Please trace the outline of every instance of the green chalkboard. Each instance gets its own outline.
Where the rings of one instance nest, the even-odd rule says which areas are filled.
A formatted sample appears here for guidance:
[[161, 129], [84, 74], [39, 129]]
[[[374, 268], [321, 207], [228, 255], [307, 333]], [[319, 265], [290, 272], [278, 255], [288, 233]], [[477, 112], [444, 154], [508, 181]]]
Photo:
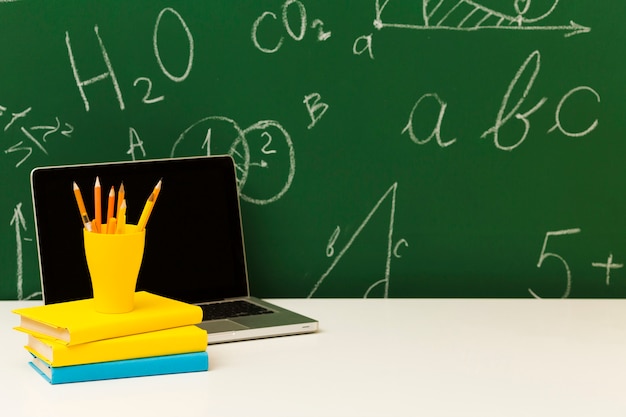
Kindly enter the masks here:
[[0, 1], [0, 181], [2, 185], [0, 251], [0, 298], [38, 298], [40, 289], [29, 172], [38, 166], [231, 153], [237, 162], [252, 293], [265, 297], [626, 297], [626, 53], [625, 3], [584, 0], [398, 0], [316, 1], [310, 0], [240, 1], [29, 1]]

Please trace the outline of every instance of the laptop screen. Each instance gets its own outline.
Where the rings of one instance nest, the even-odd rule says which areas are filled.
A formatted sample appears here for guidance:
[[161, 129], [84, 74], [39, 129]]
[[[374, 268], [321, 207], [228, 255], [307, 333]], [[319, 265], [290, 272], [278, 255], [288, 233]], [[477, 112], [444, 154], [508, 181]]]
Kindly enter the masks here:
[[205, 157], [39, 168], [32, 171], [31, 182], [36, 222], [43, 293], [46, 304], [93, 297], [83, 246], [83, 226], [72, 188], [73, 181], [80, 187], [89, 217], [94, 218], [94, 185], [97, 176], [101, 184], [103, 207], [102, 212], [106, 213], [106, 199], [112, 186], [118, 191], [123, 181], [127, 206], [127, 223], [136, 225], [147, 199], [158, 181], [162, 178], [162, 188], [147, 224], [144, 256], [136, 290], [144, 290], [190, 303], [248, 295], [248, 285], [235, 170], [232, 158], [225, 156]]

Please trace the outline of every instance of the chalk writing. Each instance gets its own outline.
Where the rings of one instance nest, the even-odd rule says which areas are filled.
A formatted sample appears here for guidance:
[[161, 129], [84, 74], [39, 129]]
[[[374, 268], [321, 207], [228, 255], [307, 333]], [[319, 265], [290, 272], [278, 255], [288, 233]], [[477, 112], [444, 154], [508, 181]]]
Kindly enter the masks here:
[[[157, 18], [153, 34], [153, 43], [154, 53], [160, 68], [165, 75], [173, 81], [178, 82], [184, 81], [189, 75], [191, 71], [194, 59], [194, 42], [193, 37], [185, 21], [177, 11], [171, 8], [164, 8], [159, 14]], [[172, 14], [178, 20], [186, 35], [188, 43], [188, 61], [184, 73], [178, 77], [174, 75], [167, 69], [163, 63], [159, 49], [158, 42], [158, 37], [161, 21], [165, 13]]]
[[[473, 287], [472, 294], [537, 297], [581, 295], [594, 284], [591, 296], [624, 287], [625, 262], [618, 248], [600, 249], [590, 258], [571, 248], [588, 236], [580, 230], [605, 228], [589, 235], [620, 242], [614, 217], [624, 212], [626, 202], [616, 191], [621, 183], [619, 155], [623, 153], [623, 104], [619, 50], [625, 35], [620, 20], [625, 6], [576, 5], [560, 0], [416, 0], [372, 0], [363, 11], [352, 5], [337, 7], [305, 0], [280, 0], [272, 6], [210, 7], [188, 4], [175, 8], [150, 4], [123, 9], [96, 6], [82, 22], [71, 6], [57, 6], [49, 19], [21, 19], [33, 7], [17, 3], [1, 9], [15, 25], [7, 25], [2, 49], [5, 56], [0, 104], [0, 148], [6, 169], [3, 180], [8, 195], [27, 194], [25, 178], [11, 178], [11, 172], [46, 160], [55, 164], [78, 163], [100, 158], [115, 160], [114, 140], [122, 134], [121, 155], [126, 158], [229, 154], [234, 158], [241, 201], [268, 206], [295, 190], [297, 195], [266, 208], [253, 208], [252, 218], [275, 232], [275, 255], [291, 242], [303, 258], [269, 268], [262, 253], [251, 253], [251, 267], [256, 276], [273, 268], [282, 276], [287, 268], [316, 268], [314, 276], [289, 283], [294, 290], [318, 297], [353, 285], [355, 296], [373, 296], [436, 294], [461, 294], [462, 288]], [[23, 196], [5, 203], [6, 253], [18, 261], [5, 262], [5, 274], [18, 298], [30, 298], [31, 228]], [[353, 219], [354, 225], [327, 220], [341, 199], [354, 199], [354, 185], [373, 178], [391, 178]], [[284, 231], [276, 221], [287, 216], [307, 218], [320, 211], [319, 227], [324, 227], [322, 241], [305, 239], [310, 226], [293, 223]], [[360, 282], [349, 272], [364, 262], [379, 268], [377, 274]], [[552, 218], [577, 226], [533, 227]], [[592, 277], [593, 284], [580, 285], [581, 264]], [[407, 282], [426, 274], [435, 284]], [[79, 134], [90, 138], [78, 147], [70, 146]], [[251, 251], [263, 245], [263, 238], [251, 238]], [[322, 261], [322, 267], [307, 266], [309, 256]], [[427, 252], [419, 251], [415, 236], [422, 236]], [[378, 49], [389, 34], [385, 60]], [[459, 283], [485, 272], [485, 280]], [[236, 121], [223, 115], [237, 107]], [[333, 186], [318, 190], [318, 178]], [[79, 131], [67, 122], [82, 120]], [[306, 131], [307, 143], [296, 141]], [[404, 194], [406, 205], [395, 205]]]
[[270, 147], [272, 143], [272, 137], [268, 132], [264, 132], [260, 135], [266, 139], [267, 139], [267, 141], [261, 150], [263, 154], [269, 155], [277, 152], [278, 151], [274, 149], [270, 149]]
[[22, 232], [27, 230], [25, 218], [21, 210], [22, 208], [22, 201], [14, 207], [13, 214], [9, 225], [14, 227], [15, 234], [16, 254], [16, 275], [17, 297], [18, 300], [28, 300], [40, 296], [42, 292], [35, 292], [24, 298], [23, 283], [24, 279], [23, 262], [23, 241], [32, 242], [31, 238], [22, 237]]
[[586, 86], [581, 86], [573, 89], [563, 96], [556, 109], [555, 116], [555, 125], [547, 132], [551, 133], [557, 129], [563, 134], [570, 137], [581, 137], [586, 135], [598, 127], [598, 120], [597, 118], [591, 123], [587, 129], [579, 132], [572, 132], [567, 130], [562, 126], [561, 117], [562, 108], [573, 95], [580, 92], [590, 92], [596, 99], [597, 104], [601, 101], [598, 93], [590, 87]]
[[325, 41], [329, 39], [331, 37], [332, 33], [329, 31], [325, 31], [324, 28], [324, 23], [323, 21], [319, 19], [315, 19], [311, 25], [311, 28], [316, 29], [317, 29], [318, 33], [317, 37], [318, 41]]
[[[323, 116], [330, 106], [324, 102], [320, 102], [321, 98], [320, 93], [311, 93], [313, 94], [306, 95], [303, 102], [306, 106], [311, 122], [307, 127], [307, 129], [312, 129]], [[313, 103], [310, 101], [313, 100]]]
[[[275, 164], [288, 165], [284, 171], [284, 179], [274, 183], [279, 190], [268, 196], [254, 196], [253, 194], [259, 192], [260, 187], [257, 187], [256, 191], [247, 191], [241, 184], [240, 195], [243, 200], [258, 205], [265, 205], [276, 201], [282, 197], [289, 189], [292, 183], [295, 173], [295, 152], [292, 140], [288, 132], [277, 121], [265, 120], [256, 123], [244, 130], [243, 133], [234, 144], [235, 147], [243, 146], [243, 141], [248, 141], [253, 135], [257, 134], [261, 137], [269, 135], [273, 144], [283, 146], [282, 152], [274, 152], [274, 156]], [[267, 164], [266, 160], [262, 159], [261, 164]], [[245, 185], [250, 183], [249, 177]], [[245, 148], [252, 149], [248, 144]], [[269, 156], [268, 152], [263, 154]], [[265, 193], [269, 192], [266, 189]]]
[[[535, 51], [530, 54], [516, 73], [504, 95], [493, 125], [482, 133], [481, 138], [492, 136], [495, 147], [505, 151], [512, 151], [517, 148], [527, 139], [532, 127], [531, 117], [542, 108], [549, 98], [543, 97], [524, 110], [520, 109], [525, 105], [529, 95], [540, 72], [541, 64], [541, 55], [539, 51]], [[407, 133], [412, 141], [419, 145], [425, 145], [435, 138], [438, 145], [445, 148], [456, 142], [457, 138], [447, 139], [442, 138], [442, 126], [448, 105], [437, 93], [428, 93], [421, 96], [414, 105], [409, 115], [409, 119], [401, 134]], [[600, 103], [600, 96], [593, 88], [586, 86], [578, 86], [566, 93], [559, 102], [555, 111], [555, 123], [547, 132], [559, 131], [565, 136], [578, 138], [586, 136], [596, 129], [599, 123], [598, 118], [593, 119], [588, 126], [579, 131], [566, 130], [563, 126], [564, 108], [568, 101], [576, 95], [584, 93], [590, 94], [596, 102]], [[427, 137], [420, 138], [414, 130], [415, 120], [420, 114], [421, 108], [430, 103], [438, 109], [437, 116], [432, 122], [432, 129]], [[508, 141], [501, 137], [500, 132], [505, 125], [514, 122], [521, 123], [522, 130], [519, 136]], [[522, 87], [518, 85], [525, 76], [528, 82]], [[577, 113], [572, 116], [578, 120], [580, 117]], [[513, 91], [518, 91], [519, 97], [513, 95]]]
[[[548, 243], [548, 241], [551, 237], [573, 235], [581, 232], [581, 228], [574, 228], [555, 231], [550, 231], [546, 233], [537, 265], [537, 268], [541, 268], [545, 260], [549, 258], [555, 258], [562, 263], [566, 277], [566, 283], [564, 292], [560, 298], [567, 298], [570, 294], [572, 283], [572, 274], [568, 262], [560, 255], [556, 253], [546, 251]], [[530, 288], [528, 290], [531, 295], [536, 298], [542, 298]]]
[[[163, 74], [171, 80], [178, 83], [186, 80], [192, 70], [194, 58], [194, 41], [191, 31], [182, 16], [172, 8], [164, 8], [157, 16], [153, 32], [153, 51], [158, 65]], [[84, 88], [101, 81], [110, 80], [119, 106], [122, 111], [126, 109], [126, 104], [123, 96], [123, 92], [105, 44], [101, 36], [99, 27], [95, 24], [94, 29], [99, 48], [106, 70], [90, 78], [84, 79], [80, 74], [69, 31], [65, 31], [65, 41], [72, 72], [86, 112], [91, 111], [91, 105]], [[159, 34], [164, 16], [173, 15], [186, 35], [187, 61], [184, 71], [181, 75], [175, 75], [163, 62], [159, 45]], [[149, 77], [141, 76], [134, 80], [133, 87], [137, 87], [141, 84], [145, 86], [146, 90], [141, 102], [145, 104], [152, 104], [160, 102], [166, 98], [162, 95], [152, 96], [153, 82]]]
[[[295, 174], [295, 152], [293, 143], [289, 134], [279, 122], [271, 120], [260, 121], [243, 130], [235, 120], [222, 116], [209, 116], [194, 123], [183, 131], [176, 140], [170, 153], [170, 157], [196, 155], [200, 154], [204, 155], [227, 154], [232, 156], [236, 164], [238, 185], [241, 199], [248, 202], [259, 205], [269, 204], [281, 198], [289, 190]], [[253, 191], [245, 185], [249, 183], [249, 174], [258, 172], [250, 168], [277, 169], [283, 169], [280, 180], [274, 180], [275, 187], [255, 187]], [[263, 190], [270, 195], [256, 195]], [[268, 157], [272, 157], [272, 163], [268, 162]], [[276, 188], [273, 192], [267, 189]]]
[[[5, 133], [18, 119], [26, 117], [29, 112], [31, 111], [32, 107], [30, 107], [20, 112], [12, 113], [12, 116], [10, 122], [5, 125], [4, 129]], [[4, 115], [4, 111], [7, 111], [5, 107], [2, 108], [2, 112]]]
[[143, 141], [140, 139], [139, 135], [134, 127], [129, 127], [129, 148], [126, 153], [130, 155], [133, 161], [137, 160], [135, 153], [135, 149], [138, 147], [142, 154], [142, 157], [146, 158], [146, 152], [143, 145]]
[[[557, 25], [542, 25], [538, 23], [549, 17], [556, 10], [559, 0], [555, 0], [548, 10], [535, 17], [530, 17], [531, 0], [517, 0], [513, 2], [515, 14], [505, 13], [483, 5], [473, 0], [421, 0], [421, 12], [417, 18], [418, 22], [408, 23], [389, 22], [383, 20], [383, 13], [389, 6], [399, 0], [375, 0], [375, 18], [372, 26], [379, 31], [386, 28], [415, 30], [422, 31], [446, 31], [471, 32], [487, 30], [562, 32], [566, 38], [581, 34], [589, 33], [592, 28], [575, 23], [572, 19], [567, 24]], [[370, 58], [374, 59], [372, 44], [372, 33], [357, 37], [353, 45], [353, 54], [362, 55], [366, 50]]]
[[541, 25], [537, 24], [552, 14], [557, 7], [559, 0], [555, 0], [547, 11], [536, 17], [528, 17], [532, 1], [526, 0], [514, 0], [514, 7], [517, 14], [507, 14], [482, 5], [476, 1], [468, 0], [422, 0], [421, 18], [422, 22], [412, 24], [394, 23], [384, 23], [382, 17], [383, 12], [392, 0], [376, 1], [376, 18], [373, 25], [378, 29], [389, 28], [397, 28], [419, 30], [443, 30], [462, 31], [495, 30], [542, 31], [556, 31], [565, 32], [564, 37], [570, 37], [579, 34], [591, 32], [591, 28], [580, 25], [572, 21], [563, 25]]
[[[285, 30], [290, 38], [298, 42], [303, 40], [307, 32], [308, 24], [307, 13], [306, 8], [303, 3], [297, 0], [287, 0], [282, 7], [282, 23]], [[256, 19], [252, 26], [251, 35], [252, 41], [256, 48], [262, 52], [270, 54], [276, 52], [282, 47], [284, 40], [284, 36], [280, 37], [273, 46], [262, 45], [258, 35], [259, 29], [268, 17], [273, 21], [277, 21], [278, 17], [274, 12], [266, 11]], [[324, 29], [324, 22], [319, 19], [315, 19], [311, 24], [311, 28], [317, 30], [317, 41], [325, 41], [329, 39], [332, 33]], [[289, 17], [289, 11], [296, 7], [298, 19], [295, 30]]]
[[[10, 112], [10, 120], [4, 125], [3, 132], [13, 133], [16, 129], [19, 131], [18, 136], [23, 137], [23, 139], [18, 138], [16, 143], [4, 150], [5, 154], [19, 153], [22, 157], [15, 165], [16, 168], [23, 164], [32, 154], [34, 149], [40, 150], [44, 155], [48, 155], [47, 144], [49, 139], [61, 136], [67, 138], [71, 138], [74, 131], [74, 126], [66, 122], [62, 123], [59, 118], [55, 116], [53, 124], [40, 124], [29, 126], [24, 125], [30, 114], [32, 107], [29, 107], [21, 111], [15, 112]], [[8, 108], [0, 105], [0, 121], [4, 118], [7, 112]], [[35, 133], [39, 134], [36, 137]]]
[[[519, 69], [509, 86], [505, 94], [497, 116], [495, 125], [483, 133], [481, 138], [484, 138], [491, 134], [493, 134], [495, 144], [497, 148], [504, 150], [511, 151], [520, 145], [526, 138], [530, 129], [530, 124], [529, 117], [539, 109], [545, 102], [547, 98], [542, 98], [532, 107], [523, 113], [517, 112], [525, 101], [535, 81], [540, 69], [540, 55], [539, 51], [533, 51]], [[524, 131], [519, 140], [510, 145], [501, 145], [500, 140], [499, 131], [505, 124], [513, 118], [522, 122], [524, 126]], [[525, 72], [527, 67], [534, 62], [534, 68], [527, 84], [523, 91], [522, 95], [510, 111], [505, 115], [512, 93], [521, 77]]]
[[212, 128], [208, 128], [210, 129], [207, 129], [207, 133], [205, 139], [205, 140], [202, 144], [201, 148], [206, 148], [206, 155], [209, 156], [211, 155], [211, 144]]
[[22, 229], [26, 232], [26, 223], [23, 215], [21, 211], [22, 203], [18, 203], [14, 209], [13, 216], [9, 225], [14, 226], [16, 242], [16, 259], [17, 257], [16, 266], [17, 268], [16, 273], [18, 294], [17, 292], [18, 299], [23, 299], [23, 293], [22, 289], [23, 281], [23, 250], [21, 233]]
[[110, 59], [103, 41], [100, 35], [98, 25], [94, 26], [94, 30], [105, 65], [107, 69], [106, 71], [84, 81], [79, 73], [72, 47], [70, 34], [66, 31], [65, 36], [65, 40], [69, 58], [74, 78], [84, 105], [86, 113], [90, 111], [90, 103], [85, 92], [85, 87], [108, 78], [111, 80], [118, 103], [121, 111], [125, 109], [125, 105], [121, 89]]
[[250, 161], [250, 152], [247, 140], [238, 141], [239, 137], [243, 136], [243, 130], [235, 120], [222, 116], [208, 116], [195, 122], [184, 130], [175, 141], [170, 152], [170, 157], [200, 155], [228, 154], [232, 156], [236, 165], [237, 179], [239, 188], [246, 183]]
[[611, 252], [608, 257], [606, 262], [602, 263], [603, 262], [592, 262], [592, 267], [602, 268], [605, 270], [606, 284], [608, 286], [610, 285], [611, 271], [614, 269], [620, 269], [624, 267], [624, 264], [618, 263], [613, 263], [613, 255]]
[[[518, 111], [527, 98], [528, 95], [540, 70], [540, 55], [539, 51], [533, 51], [522, 65], [511, 82], [505, 94], [494, 125], [483, 133], [481, 138], [485, 138], [489, 135], [493, 135], [494, 143], [498, 149], [510, 151], [516, 148], [526, 139], [531, 127], [530, 116], [542, 107], [548, 98], [545, 97], [539, 100], [534, 106], [522, 113]], [[584, 86], [575, 88], [563, 96], [558, 105], [555, 115], [555, 126], [548, 131], [553, 131], [556, 127], [567, 136], [580, 137], [587, 135], [597, 127], [598, 123], [597, 118], [592, 122], [589, 127], [580, 132], [567, 132], [562, 128], [561, 117], [561, 110], [564, 104], [574, 94], [581, 91], [592, 91], [598, 103], [600, 100], [599, 94], [589, 87]], [[514, 117], [517, 120], [522, 122], [524, 127], [524, 131], [518, 140], [509, 145], [503, 145], [500, 140], [499, 130]], [[521, 77], [526, 72], [527, 68], [531, 68], [532, 72], [521, 96], [513, 106], [507, 113], [508, 105], [512, 98], [512, 93], [516, 88]]]
[[133, 86], [136, 87], [140, 83], [146, 83], [146, 92], [143, 97], [142, 102], [146, 104], [151, 104], [159, 102], [165, 100], [163, 95], [155, 97], [152, 96], [152, 79], [145, 77], [139, 77], [134, 81]]
[[[555, 258], [562, 264], [565, 274], [565, 288], [561, 298], [567, 298], [570, 294], [573, 280], [571, 270], [569, 264], [564, 257], [554, 252], [547, 251], [548, 242], [550, 238], [579, 234], [582, 230], [579, 228], [573, 228], [564, 230], [550, 231], [546, 233], [537, 265], [537, 268], [541, 268], [546, 260], [550, 258]], [[624, 268], [624, 264], [615, 262], [613, 253], [609, 253], [606, 261], [598, 262], [592, 262], [590, 266], [600, 269], [604, 271], [604, 279], [606, 286], [611, 286], [611, 275], [612, 271]], [[528, 288], [529, 293], [536, 298], [541, 298], [534, 290]]]
[[[441, 136], [441, 127], [447, 106], [447, 103], [443, 102], [439, 96], [435, 93], [423, 95], [416, 103], [411, 111], [408, 123], [402, 131], [403, 134], [408, 132], [410, 139], [417, 144], [423, 145], [429, 142], [434, 137], [436, 137], [437, 143], [442, 147], [446, 147], [456, 142], [456, 139], [451, 139], [447, 141], [443, 140]], [[437, 120], [430, 135], [424, 139], [419, 139], [414, 132], [413, 123], [415, 112], [423, 101], [428, 99], [431, 99], [435, 101], [439, 108]]]
[[343, 247], [335, 257], [335, 245], [341, 233], [341, 229], [338, 225], [333, 232], [326, 247], [326, 256], [334, 258], [330, 266], [321, 276], [315, 284], [308, 295], [308, 298], [313, 297], [320, 287], [351, 247], [376, 213], [385, 200], [390, 199], [391, 203], [388, 232], [387, 233], [387, 246], [384, 278], [371, 284], [362, 296], [366, 299], [376, 287], [383, 285], [383, 297], [387, 298], [389, 294], [389, 290], [391, 271], [391, 264], [392, 256], [400, 258], [399, 250], [400, 246], [408, 247], [408, 243], [405, 239], [401, 239], [394, 244], [393, 234], [394, 230], [396, 205], [396, 199], [398, 183], [396, 182], [390, 187], [378, 201]]
[[333, 257], [335, 253], [335, 244], [341, 232], [341, 230], [340, 226], [337, 226], [332, 234], [330, 238], [326, 249], [326, 253], [327, 257]]
[[374, 59], [374, 56], [372, 46], [372, 38], [373, 34], [368, 34], [370, 35], [365, 35], [358, 37], [355, 41], [353, 45], [353, 55], [362, 55], [366, 50], [371, 59]]

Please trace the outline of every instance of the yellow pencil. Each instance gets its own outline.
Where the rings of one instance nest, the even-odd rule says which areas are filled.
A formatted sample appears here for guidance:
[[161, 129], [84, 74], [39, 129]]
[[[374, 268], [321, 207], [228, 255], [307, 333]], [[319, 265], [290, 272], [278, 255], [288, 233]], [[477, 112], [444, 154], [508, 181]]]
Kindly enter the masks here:
[[124, 199], [121, 204], [117, 214], [117, 225], [116, 232], [114, 233], [120, 234], [125, 233], [126, 215], [126, 210], [127, 206], [126, 204], [126, 200]]
[[162, 177], [158, 182], [153, 191], [155, 194], [155, 202], [161, 190]]
[[116, 230], [114, 229], [109, 229], [109, 223], [110, 219], [114, 217], [115, 201], [115, 191], [113, 185], [109, 193], [107, 207], [107, 230], [101, 232], [106, 233], [112, 233]]
[[160, 179], [157, 184], [147, 200], [141, 215], [138, 224], [138, 231], [144, 230], [152, 210], [157, 197], [161, 189], [161, 185], [162, 181]]
[[101, 185], [98, 177], [96, 177], [94, 188], [94, 204], [95, 214], [93, 224], [93, 228], [95, 232], [100, 232], [102, 221], [101, 211], [102, 207], [101, 202]]
[[89, 218], [87, 214], [82, 195], [78, 186], [75, 181], [73, 183], [73, 190], [77, 203], [79, 210], [80, 216], [86, 230], [91, 231], [92, 229], [91, 224]]

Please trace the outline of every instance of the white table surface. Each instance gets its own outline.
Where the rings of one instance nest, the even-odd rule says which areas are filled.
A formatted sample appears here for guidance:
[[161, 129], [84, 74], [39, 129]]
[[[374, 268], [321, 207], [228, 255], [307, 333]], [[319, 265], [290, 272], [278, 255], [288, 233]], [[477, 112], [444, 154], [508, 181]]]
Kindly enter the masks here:
[[57, 385], [49, 385], [27, 365], [28, 357], [23, 347], [26, 336], [12, 329], [19, 320], [10, 310], [39, 302], [0, 302], [0, 398], [1, 416], [153, 416], [183, 417], [190, 416], [481, 416], [626, 416], [626, 300], [575, 300], [387, 299], [373, 300], [351, 299], [269, 300], [320, 320], [320, 332], [313, 334], [208, 346], [210, 368], [208, 372]]

